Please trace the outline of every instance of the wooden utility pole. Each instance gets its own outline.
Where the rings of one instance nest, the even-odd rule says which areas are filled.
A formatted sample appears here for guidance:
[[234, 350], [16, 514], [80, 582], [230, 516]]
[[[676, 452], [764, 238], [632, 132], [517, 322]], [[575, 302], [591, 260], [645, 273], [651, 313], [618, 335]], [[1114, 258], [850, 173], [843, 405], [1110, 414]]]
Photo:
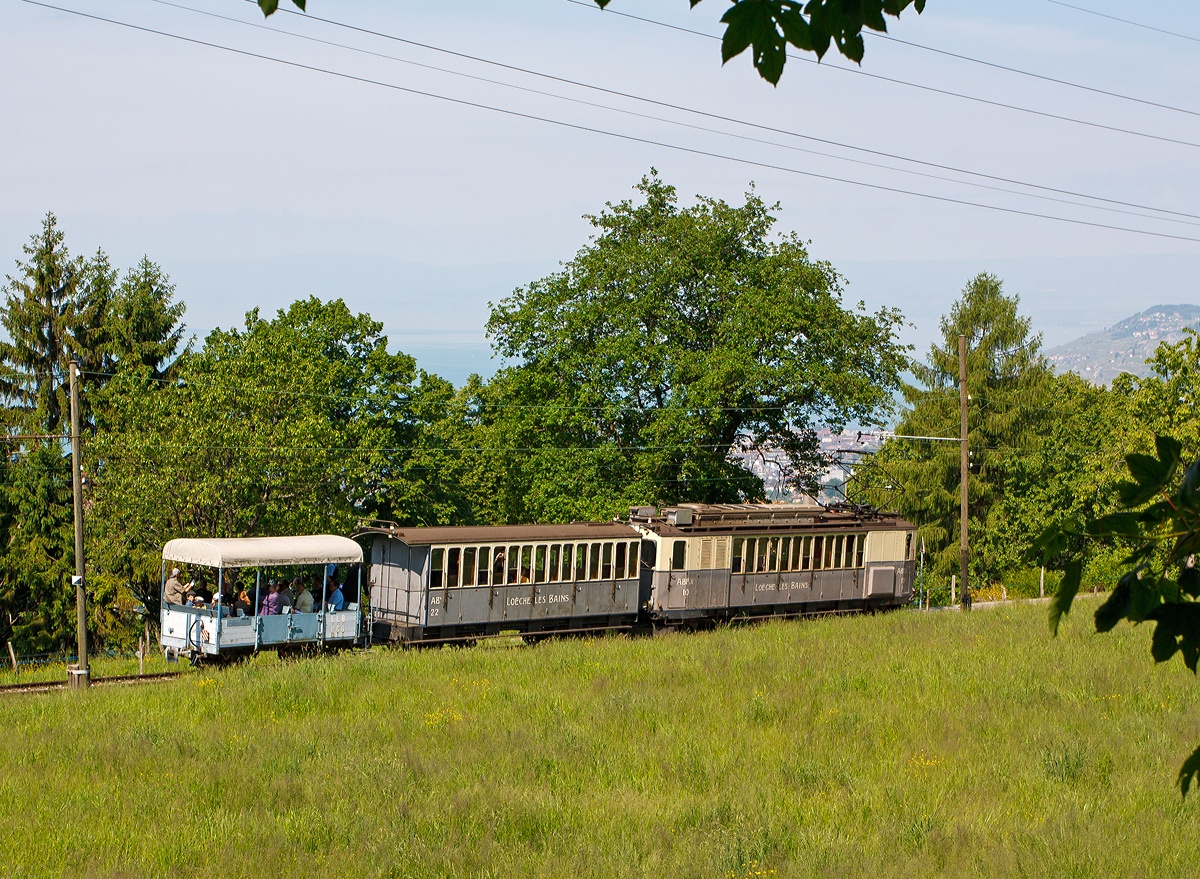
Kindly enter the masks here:
[[971, 605], [971, 597], [968, 582], [968, 492], [969, 470], [968, 427], [968, 406], [969, 398], [967, 386], [966, 335], [959, 335], [959, 346], [960, 413], [961, 417], [960, 452], [960, 534], [961, 566], [960, 571], [962, 602], [963, 607], [969, 609]]
[[73, 579], [76, 587], [77, 616], [78, 660], [76, 668], [69, 671], [69, 686], [85, 688], [90, 685], [90, 674], [87, 639], [86, 593], [84, 580], [85, 566], [82, 491], [79, 389], [79, 376], [78, 361], [72, 360], [69, 364], [73, 485], [76, 575]]

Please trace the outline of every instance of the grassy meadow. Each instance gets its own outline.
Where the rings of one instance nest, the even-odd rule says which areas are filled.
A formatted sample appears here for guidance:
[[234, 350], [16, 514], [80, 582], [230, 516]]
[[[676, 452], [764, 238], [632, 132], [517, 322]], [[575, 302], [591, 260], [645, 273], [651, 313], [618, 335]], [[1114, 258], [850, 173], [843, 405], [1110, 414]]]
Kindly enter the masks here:
[[796, 621], [645, 639], [563, 640], [528, 647], [505, 640], [468, 649], [392, 650], [283, 662], [267, 655], [229, 670], [190, 673], [168, 683], [4, 698], [0, 710], [0, 875], [16, 877], [662, 876], [666, 877], [1193, 876], [1200, 861], [1200, 795], [1182, 802], [1174, 783], [1178, 766], [1200, 738], [1195, 679], [1178, 662], [1156, 668], [1149, 659], [1149, 628], [1090, 633], [1090, 601], [1081, 600], [1057, 641], [1048, 636], [1045, 605]]

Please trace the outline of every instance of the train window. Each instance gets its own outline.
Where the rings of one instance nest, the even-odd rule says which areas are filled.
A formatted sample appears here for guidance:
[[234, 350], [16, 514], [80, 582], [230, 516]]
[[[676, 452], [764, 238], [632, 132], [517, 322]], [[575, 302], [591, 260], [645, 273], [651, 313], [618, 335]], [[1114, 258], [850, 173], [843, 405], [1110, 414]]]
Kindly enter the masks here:
[[501, 585], [504, 583], [505, 563], [505, 549], [502, 545], [495, 548], [492, 567], [492, 575], [491, 579], [492, 585]]
[[629, 578], [635, 578], [639, 575], [637, 566], [640, 542], [635, 541], [629, 543], [627, 572], [626, 576]]
[[700, 569], [712, 569], [712, 558], [713, 538], [701, 539], [700, 564]]
[[820, 570], [822, 567], [822, 558], [824, 539], [821, 535], [813, 538], [812, 565], [813, 570]]
[[845, 558], [844, 567], [855, 567], [855, 548], [857, 535], [847, 535], [846, 540]]
[[490, 547], [479, 547], [477, 557], [478, 560], [476, 581], [477, 585], [484, 586], [488, 585], [488, 580]]
[[745, 562], [745, 573], [755, 573], [755, 565], [757, 541], [753, 538], [746, 539]]
[[737, 574], [742, 572], [742, 555], [745, 542], [744, 538], [734, 538], [733, 543], [733, 552], [731, 560], [731, 573]]
[[768, 540], [765, 538], [759, 538], [757, 542], [758, 549], [756, 570], [759, 574], [765, 572], [767, 567], [768, 548]]
[[790, 561], [791, 537], [783, 537], [780, 542], [780, 554], [779, 571], [790, 571]]
[[465, 548], [463, 555], [462, 576], [462, 585], [467, 586], [474, 585], [476, 551], [476, 548]]
[[716, 552], [714, 566], [717, 569], [725, 569], [727, 565], [726, 552], [728, 544], [727, 539], [721, 538], [716, 539]]
[[581, 543], [576, 547], [575, 578], [578, 582], [586, 580], [586, 569], [587, 545]]
[[778, 571], [778, 562], [779, 538], [774, 538], [770, 540], [769, 561], [769, 571], [774, 572]]
[[442, 588], [443, 583], [444, 557], [445, 550], [441, 548], [432, 550], [430, 572], [430, 589]]
[[533, 549], [532, 545], [526, 545], [521, 547], [520, 560], [520, 584], [527, 584], [531, 581], [533, 554]]
[[455, 588], [459, 586], [459, 570], [461, 551], [459, 548], [452, 548], [447, 551], [446, 572], [446, 579], [448, 588]]
[[834, 556], [835, 538], [831, 535], [825, 537], [825, 548], [823, 566], [826, 570], [835, 566], [835, 554]]
[[572, 571], [572, 556], [573, 544], [565, 544], [562, 546], [561, 569], [561, 578], [563, 582], [570, 582]]
[[861, 568], [864, 564], [864, 555], [866, 539], [866, 534], [860, 534], [856, 546], [855, 566]]
[[800, 557], [800, 570], [809, 570], [811, 565], [812, 537], [804, 537]]
[[509, 546], [508, 555], [508, 561], [507, 584], [517, 584], [519, 577], [519, 560], [520, 546]]
[[673, 542], [671, 565], [671, 570], [684, 570], [686, 562], [686, 547], [687, 545], [685, 540], [677, 540]]
[[603, 544], [602, 557], [601, 580], [610, 580], [613, 576], [613, 542], [607, 542]]
[[589, 573], [589, 580], [595, 580], [599, 579], [599, 573], [600, 551], [601, 544], [597, 543], [592, 543], [590, 550], [589, 565], [588, 569]]
[[546, 581], [547, 545], [537, 545], [534, 555], [533, 576], [533, 582], [538, 583], [542, 583]]
[[549, 567], [548, 578], [550, 582], [556, 582], [559, 580], [560, 568], [560, 560], [561, 546], [556, 544], [549, 547]]
[[625, 578], [626, 559], [628, 546], [625, 542], [616, 544], [615, 575], [616, 580]]
[[913, 552], [913, 532], [907, 532], [906, 536], [905, 555], [906, 560], [914, 557]]
[[642, 562], [643, 566], [653, 570], [657, 562], [657, 543], [654, 541], [647, 541], [646, 546], [646, 552], [642, 558]]

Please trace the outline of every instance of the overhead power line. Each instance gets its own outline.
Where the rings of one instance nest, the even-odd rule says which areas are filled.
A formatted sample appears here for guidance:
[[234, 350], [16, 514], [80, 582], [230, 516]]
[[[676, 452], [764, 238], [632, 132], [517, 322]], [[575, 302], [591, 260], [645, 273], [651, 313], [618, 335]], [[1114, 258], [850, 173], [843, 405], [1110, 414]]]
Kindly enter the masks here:
[[924, 51], [1010, 73], [1095, 94], [1193, 116], [1200, 116], [1200, 111], [1196, 111], [1106, 90], [1021, 69], [901, 39], [887, 34], [866, 32], [873, 37]]
[[[1200, 220], [1200, 215], [1166, 209], [1032, 183], [1016, 179], [983, 173], [862, 147], [701, 110], [546, 73], [448, 49], [306, 13], [281, 8], [277, 11], [295, 16], [305, 21], [313, 21], [490, 66], [673, 110], [861, 153], [983, 179], [1132, 208]], [[823, 65], [824, 69], [834, 69], [958, 97], [1062, 120], [1158, 139], [1156, 135], [1129, 131], [984, 100], [876, 75], [853, 69]], [[711, 35], [609, 9], [608, 13], [712, 39], [719, 39]], [[600, 11], [594, 4], [580, 0], [567, 1]], [[1182, 145], [1200, 148], [1200, 144], [1178, 141]], [[273, 28], [265, 28], [276, 33], [290, 33]], [[801, 61], [817, 63], [807, 58], [797, 57]], [[256, 0], [243, 0], [253, 5]]]
[[27, 4], [214, 49], [307, 71], [329, 75], [349, 81], [378, 86], [396, 91], [527, 120], [540, 122], [574, 130], [693, 155], [729, 161], [748, 166], [879, 191], [1003, 213], [1167, 239], [1200, 243], [1200, 238], [1101, 223], [1093, 221], [1041, 213], [877, 184], [798, 169], [607, 130], [439, 94], [236, 48], [33, 0], [21, 0]]
[[1079, 6], [1055, 0], [1046, 0], [1052, 4], [1116, 22], [1155, 32], [1161, 34], [1199, 43], [1200, 38], [1152, 26], [1131, 20], [1122, 18]]
[[[872, 73], [859, 69], [824, 63], [804, 56], [787, 53], [787, 59], [815, 65], [821, 69], [838, 71], [974, 102], [1093, 128], [1194, 148], [1200, 148], [1200, 144], [1137, 130], [1119, 127], [987, 99]], [[720, 42], [719, 36], [608, 8], [603, 10], [586, 0], [565, 0], [573, 5], [589, 8], [599, 13], [618, 16]]]
[[[400, 57], [259, 24], [165, 0], [150, 0], [157, 4], [221, 20], [274, 34], [332, 47], [517, 91], [703, 132], [863, 166], [1033, 199], [1101, 211], [1192, 226], [1200, 225], [1200, 216], [1193, 220], [1143, 213], [1158, 209], [1146, 207], [1137, 211], [1092, 204], [935, 174], [800, 147], [793, 145], [689, 123], [519, 85]], [[698, 111], [687, 109], [686, 112], [702, 115]], [[649, 100], [633, 96], [637, 100]], [[607, 93], [612, 90], [598, 89]]]

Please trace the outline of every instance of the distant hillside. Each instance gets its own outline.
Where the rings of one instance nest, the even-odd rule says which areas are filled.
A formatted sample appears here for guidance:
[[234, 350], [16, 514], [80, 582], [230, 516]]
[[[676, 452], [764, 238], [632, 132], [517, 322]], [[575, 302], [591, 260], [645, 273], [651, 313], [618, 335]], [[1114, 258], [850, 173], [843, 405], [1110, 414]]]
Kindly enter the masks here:
[[1096, 384], [1107, 384], [1124, 371], [1143, 377], [1150, 375], [1150, 369], [1145, 363], [1161, 341], [1176, 342], [1183, 337], [1182, 327], [1200, 328], [1200, 306], [1188, 304], [1154, 306], [1141, 313], [1126, 319], [1103, 331], [1090, 334], [1044, 352], [1059, 373], [1073, 371]]

